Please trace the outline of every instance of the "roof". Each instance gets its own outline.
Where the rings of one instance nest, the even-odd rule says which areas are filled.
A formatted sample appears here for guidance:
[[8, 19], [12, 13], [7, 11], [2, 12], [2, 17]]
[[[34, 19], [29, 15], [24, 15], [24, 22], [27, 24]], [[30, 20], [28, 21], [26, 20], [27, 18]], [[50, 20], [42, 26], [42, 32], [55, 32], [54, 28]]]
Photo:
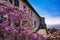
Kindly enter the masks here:
[[41, 17], [32, 6], [28, 1], [29, 0], [23, 0], [31, 9], [35, 12], [38, 17]]

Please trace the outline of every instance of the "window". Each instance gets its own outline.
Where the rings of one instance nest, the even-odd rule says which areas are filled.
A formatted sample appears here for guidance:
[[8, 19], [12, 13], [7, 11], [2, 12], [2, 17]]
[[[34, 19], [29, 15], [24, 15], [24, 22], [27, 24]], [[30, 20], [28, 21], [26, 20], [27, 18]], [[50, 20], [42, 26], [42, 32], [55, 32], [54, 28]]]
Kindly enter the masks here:
[[34, 21], [34, 25], [36, 28], [36, 21]]
[[10, 0], [9, 1], [12, 5], [12, 0]]
[[31, 17], [32, 15], [32, 10], [31, 12]]
[[32, 17], [32, 12], [29, 8], [28, 12], [28, 14], [29, 12]]
[[17, 27], [19, 27], [20, 23], [20, 21], [14, 21], [14, 25]]
[[14, 0], [14, 5], [18, 7], [19, 7], [19, 1], [18, 0]]
[[23, 7], [24, 12], [26, 12], [26, 6], [24, 4]]
[[13, 22], [13, 24], [17, 27], [21, 26], [20, 25], [20, 19], [19, 18], [15, 18]]
[[28, 21], [27, 20], [23, 20], [22, 22], [22, 26], [24, 26]]

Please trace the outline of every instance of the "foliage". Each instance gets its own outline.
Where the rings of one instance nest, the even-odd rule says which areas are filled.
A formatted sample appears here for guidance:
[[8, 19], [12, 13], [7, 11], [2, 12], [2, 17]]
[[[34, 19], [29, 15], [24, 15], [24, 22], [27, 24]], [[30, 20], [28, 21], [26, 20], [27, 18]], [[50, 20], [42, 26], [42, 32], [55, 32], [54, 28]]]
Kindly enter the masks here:
[[58, 29], [53, 28], [49, 28], [48, 30], [51, 34], [57, 30]]
[[33, 29], [32, 25], [32, 21], [31, 16], [27, 13], [24, 12], [17, 7], [14, 6], [7, 2], [2, 2], [4, 3], [0, 3], [0, 38], [2, 38], [4, 40], [4, 38], [7, 40], [48, 40], [44, 37], [43, 36], [43, 35], [37, 33], [33, 33], [32, 31]]

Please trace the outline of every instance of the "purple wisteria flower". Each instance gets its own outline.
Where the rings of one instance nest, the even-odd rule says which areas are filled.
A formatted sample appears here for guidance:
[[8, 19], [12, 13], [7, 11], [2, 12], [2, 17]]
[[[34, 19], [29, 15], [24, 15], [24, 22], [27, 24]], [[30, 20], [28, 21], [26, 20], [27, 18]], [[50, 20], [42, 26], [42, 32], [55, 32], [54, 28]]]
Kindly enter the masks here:
[[32, 40], [38, 40], [37, 36], [34, 32], [31, 36], [32, 36]]
[[9, 27], [5, 27], [5, 31], [8, 33], [12, 32], [12, 29]]
[[[18, 38], [18, 36], [20, 40], [47, 40], [47, 38], [43, 37], [43, 35], [37, 33], [33, 33], [31, 30], [31, 25], [27, 22], [31, 22], [32, 21], [32, 17], [28, 14], [30, 13], [26, 13], [17, 7], [14, 6], [9, 3], [5, 2], [1, 3], [0, 4], [0, 10], [1, 8], [0, 15], [0, 30], [2, 30], [2, 32], [5, 37], [6, 38], [8, 38], [5, 40], [15, 40], [13, 39], [14, 37]], [[19, 24], [19, 26], [17, 27], [14, 25]], [[7, 17], [3, 15], [5, 15], [9, 16]], [[23, 26], [22, 24], [27, 24]], [[16, 24], [13, 23], [16, 22]], [[10, 24], [10, 25], [9, 26], [9, 24]]]
[[11, 17], [9, 17], [12, 22], [13, 22], [15, 17], [14, 13], [13, 13], [9, 15]]

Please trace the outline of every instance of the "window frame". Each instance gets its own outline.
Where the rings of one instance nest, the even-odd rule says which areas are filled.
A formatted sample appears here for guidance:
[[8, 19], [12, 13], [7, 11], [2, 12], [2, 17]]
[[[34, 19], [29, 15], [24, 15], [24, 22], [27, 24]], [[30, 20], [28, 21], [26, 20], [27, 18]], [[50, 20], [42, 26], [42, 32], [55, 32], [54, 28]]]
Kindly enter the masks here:
[[26, 12], [26, 6], [24, 4], [23, 7], [24, 12]]

